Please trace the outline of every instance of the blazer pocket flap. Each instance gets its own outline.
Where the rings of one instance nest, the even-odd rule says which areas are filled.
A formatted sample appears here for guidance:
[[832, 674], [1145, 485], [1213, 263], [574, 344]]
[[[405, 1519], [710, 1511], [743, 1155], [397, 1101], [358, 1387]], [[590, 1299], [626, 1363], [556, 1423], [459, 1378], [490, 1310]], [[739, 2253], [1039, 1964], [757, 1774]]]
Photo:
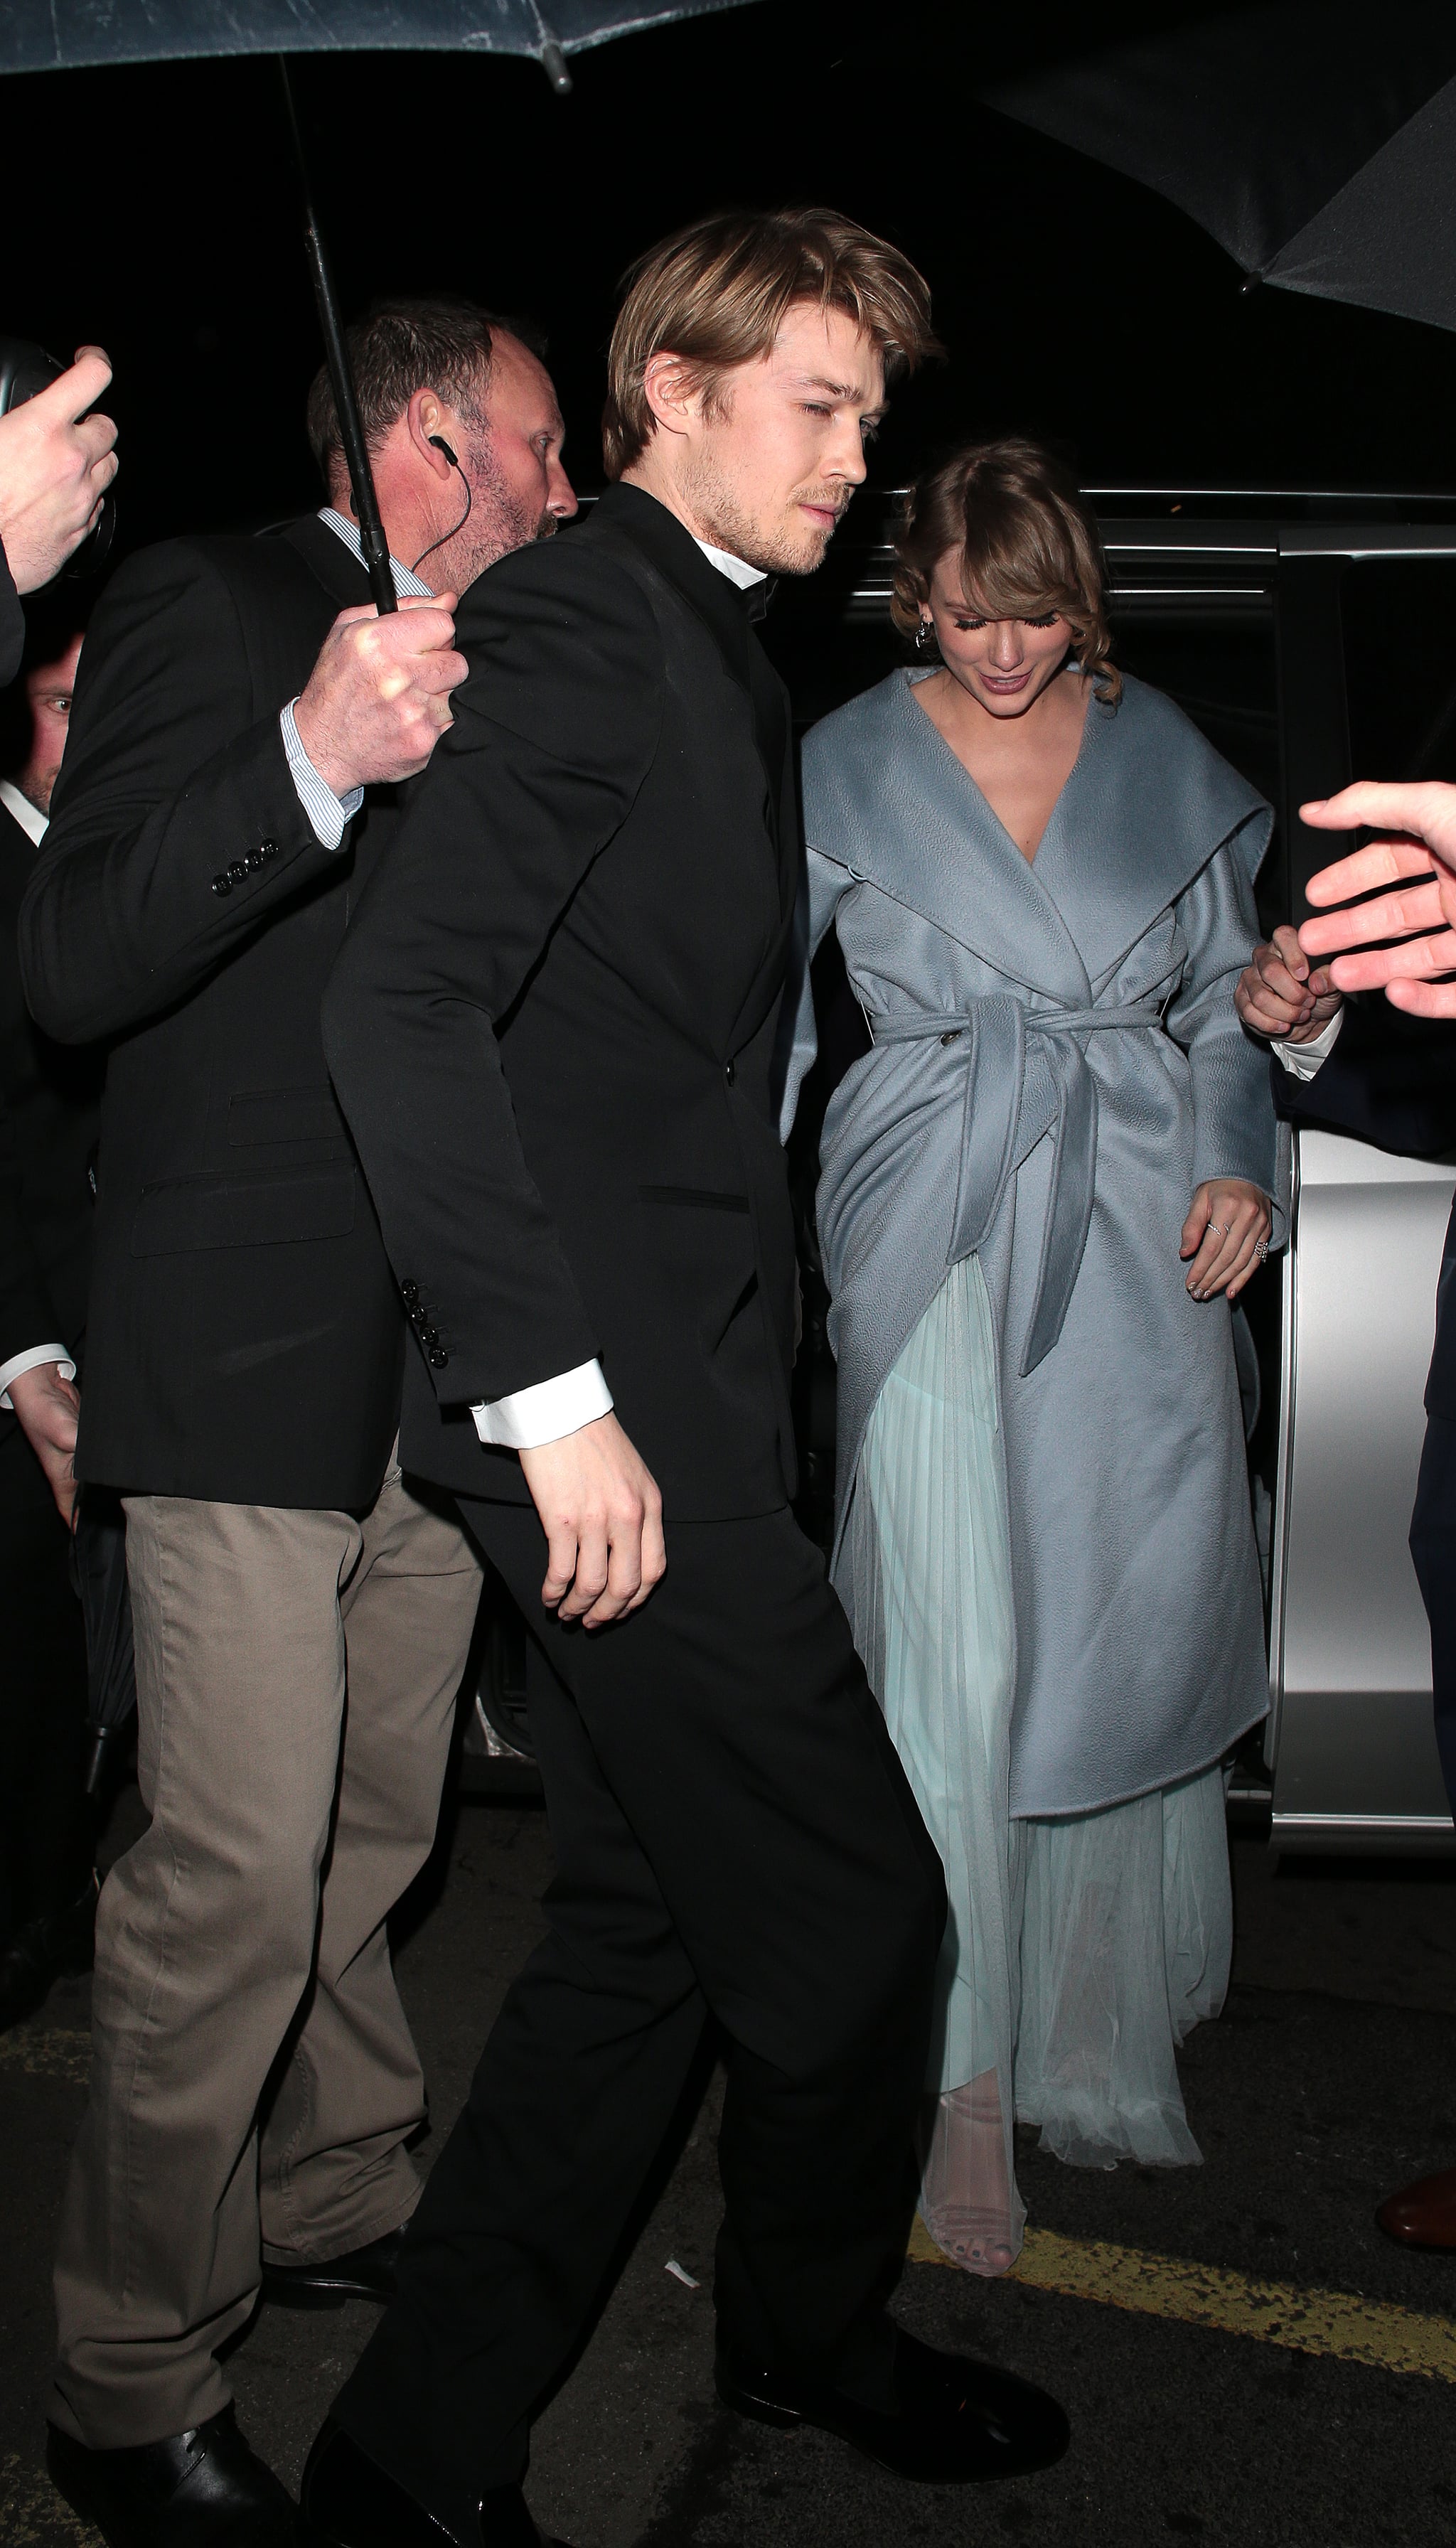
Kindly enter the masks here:
[[749, 1215], [751, 1208], [748, 1195], [733, 1192], [689, 1187], [643, 1185], [640, 1189], [641, 1198], [649, 1204], [712, 1210]]
[[144, 1188], [132, 1223], [131, 1254], [143, 1257], [184, 1251], [324, 1239], [344, 1235], [355, 1226], [356, 1174], [352, 1166], [268, 1175], [185, 1178]]

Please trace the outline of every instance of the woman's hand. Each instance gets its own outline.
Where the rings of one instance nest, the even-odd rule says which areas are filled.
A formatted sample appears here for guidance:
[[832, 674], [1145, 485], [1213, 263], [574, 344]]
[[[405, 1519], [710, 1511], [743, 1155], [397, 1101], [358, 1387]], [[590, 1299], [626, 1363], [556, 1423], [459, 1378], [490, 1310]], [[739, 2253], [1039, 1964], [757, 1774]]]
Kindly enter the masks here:
[[1192, 1260], [1187, 1277], [1187, 1289], [1196, 1300], [1203, 1301], [1225, 1294], [1231, 1303], [1262, 1259], [1273, 1227], [1270, 1201], [1258, 1187], [1243, 1180], [1222, 1179], [1204, 1182], [1196, 1189], [1183, 1227], [1180, 1256]]

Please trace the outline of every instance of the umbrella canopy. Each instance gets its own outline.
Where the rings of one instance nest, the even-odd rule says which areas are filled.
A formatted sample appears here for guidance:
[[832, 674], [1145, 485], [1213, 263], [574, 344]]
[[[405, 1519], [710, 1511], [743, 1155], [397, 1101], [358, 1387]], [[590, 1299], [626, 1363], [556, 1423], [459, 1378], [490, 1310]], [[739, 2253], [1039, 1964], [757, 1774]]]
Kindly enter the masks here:
[[1148, 185], [1187, 212], [1253, 277], [1287, 289], [1363, 305], [1456, 330], [1456, 7], [1438, 0], [1276, 0], [1276, 4], [1228, 10], [1130, 44], [1097, 45], [1034, 74], [983, 88], [984, 103]]
[[0, 71], [43, 70], [205, 56], [339, 50], [438, 49], [536, 56], [561, 85], [565, 55], [626, 34], [736, 5], [743, 0], [678, 0], [678, 5], [656, 5], [654, 0], [6, 0], [0, 15]]

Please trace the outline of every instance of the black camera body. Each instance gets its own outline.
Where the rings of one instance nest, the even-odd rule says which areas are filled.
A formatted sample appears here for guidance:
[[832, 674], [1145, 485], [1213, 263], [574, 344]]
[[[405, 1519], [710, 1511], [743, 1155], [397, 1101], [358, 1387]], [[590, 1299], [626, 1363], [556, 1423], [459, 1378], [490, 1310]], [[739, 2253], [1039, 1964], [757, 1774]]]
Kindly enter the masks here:
[[[39, 343], [0, 333], [0, 415], [23, 404], [50, 385], [67, 368]], [[69, 577], [83, 577], [99, 572], [110, 550], [116, 529], [116, 504], [109, 492], [103, 499], [97, 524], [67, 562], [62, 572]]]

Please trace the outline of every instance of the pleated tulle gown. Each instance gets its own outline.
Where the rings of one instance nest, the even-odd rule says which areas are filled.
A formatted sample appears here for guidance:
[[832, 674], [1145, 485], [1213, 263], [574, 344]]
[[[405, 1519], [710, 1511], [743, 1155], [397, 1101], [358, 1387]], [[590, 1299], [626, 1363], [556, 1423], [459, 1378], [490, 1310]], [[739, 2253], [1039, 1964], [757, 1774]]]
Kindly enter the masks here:
[[1046, 1820], [1011, 1819], [1009, 1774], [1015, 1644], [1004, 1458], [998, 1433], [995, 1329], [979, 1259], [972, 1254], [955, 1266], [899, 1354], [870, 1413], [836, 1574], [874, 1688], [946, 1870], [950, 1911], [940, 1969], [940, 2012], [922, 2151], [922, 2216], [944, 2252], [972, 2272], [1003, 2273], [1019, 2253], [1026, 2216], [1014, 2175], [1013, 2120], [1041, 2126], [1042, 2145], [1071, 2163], [1111, 2167], [1123, 2156], [1171, 2165], [1200, 2158], [1185, 2117], [1173, 2053], [1192, 2024], [1221, 2007], [1229, 1967], [1231, 1909], [1221, 1770], [1097, 1813]]

